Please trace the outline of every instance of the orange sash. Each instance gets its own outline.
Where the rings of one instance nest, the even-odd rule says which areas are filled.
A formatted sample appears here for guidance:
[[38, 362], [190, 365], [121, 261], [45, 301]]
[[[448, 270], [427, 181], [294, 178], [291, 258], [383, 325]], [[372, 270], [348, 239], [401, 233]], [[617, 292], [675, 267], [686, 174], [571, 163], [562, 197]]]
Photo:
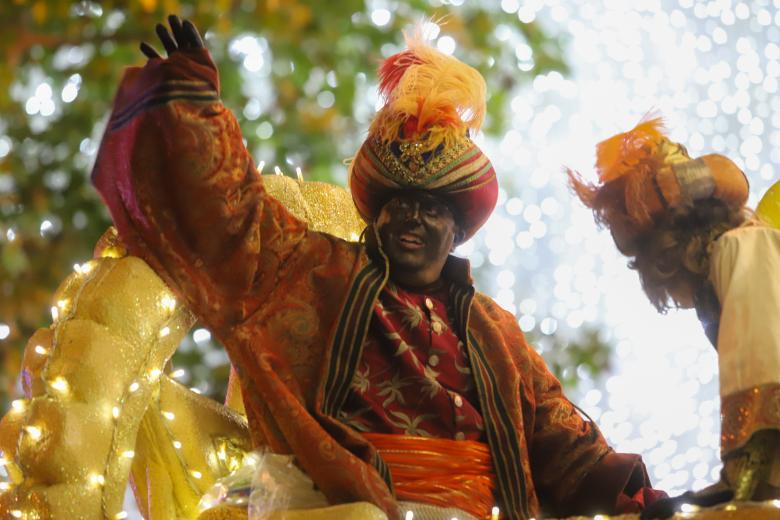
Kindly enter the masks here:
[[399, 500], [424, 503], [442, 507], [455, 507], [480, 519], [490, 519], [494, 500], [493, 493], [495, 477], [489, 448], [486, 444], [475, 441], [463, 441], [392, 434], [363, 433], [364, 437], [375, 447], [387, 465], [393, 480], [396, 495]]

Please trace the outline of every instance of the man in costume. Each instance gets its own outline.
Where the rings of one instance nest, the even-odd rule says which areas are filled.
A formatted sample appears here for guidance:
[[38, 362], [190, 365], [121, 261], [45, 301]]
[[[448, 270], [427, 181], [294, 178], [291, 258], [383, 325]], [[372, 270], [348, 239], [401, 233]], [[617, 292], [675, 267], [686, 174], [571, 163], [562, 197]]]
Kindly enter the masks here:
[[597, 168], [600, 184], [585, 183], [571, 171], [569, 180], [577, 195], [594, 212], [597, 221], [609, 227], [618, 249], [631, 259], [630, 267], [638, 271], [645, 293], [660, 313], [672, 307], [696, 309], [707, 336], [718, 351], [722, 419], [721, 456], [725, 464], [720, 483], [704, 491], [704, 496], [718, 489], [732, 490], [736, 500], [763, 500], [780, 498], [780, 322], [780, 231], [777, 227], [779, 214], [769, 194], [762, 202], [755, 215], [745, 207], [749, 189], [746, 176], [729, 158], [715, 153], [692, 159], [683, 146], [667, 139], [660, 118], [645, 120], [630, 131], [615, 136], [597, 145]]
[[253, 444], [291, 455], [332, 503], [369, 501], [397, 519], [403, 509], [435, 518], [487, 518], [496, 503], [504, 519], [532, 518], [543, 511], [558, 515], [639, 509], [647, 497], [654, 497], [639, 456], [613, 453], [594, 424], [581, 418], [537, 353], [527, 345], [514, 317], [472, 287], [467, 262], [449, 255], [454, 246], [472, 236], [488, 217], [497, 201], [497, 184], [493, 166], [468, 136], [483, 122], [485, 83], [475, 70], [413, 38], [407, 50], [387, 59], [380, 70], [380, 90], [385, 102], [349, 169], [350, 186], [355, 204], [368, 225], [359, 244], [310, 230], [267, 193], [243, 144], [236, 119], [220, 102], [218, 73], [193, 24], [170, 17], [171, 33], [160, 24], [156, 30], [169, 56], [164, 59], [145, 43], [141, 48], [150, 59], [145, 67], [129, 69], [122, 81], [93, 172], [93, 180], [109, 208], [121, 238], [131, 253], [144, 258], [225, 345], [239, 376]]

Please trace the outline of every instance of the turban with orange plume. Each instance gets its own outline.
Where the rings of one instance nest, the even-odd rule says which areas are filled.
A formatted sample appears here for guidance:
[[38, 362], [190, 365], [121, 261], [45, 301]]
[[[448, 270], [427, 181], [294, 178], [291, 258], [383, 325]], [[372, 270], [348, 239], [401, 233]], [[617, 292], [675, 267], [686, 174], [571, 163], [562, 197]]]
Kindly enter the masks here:
[[376, 218], [382, 206], [394, 192], [408, 190], [426, 190], [442, 198], [453, 210], [465, 234], [464, 240], [473, 235], [492, 213], [497, 200], [498, 188], [495, 172], [489, 160], [470, 138], [470, 132], [478, 131], [484, 118], [486, 89], [484, 80], [477, 71], [454, 58], [441, 53], [427, 44], [419, 31], [407, 41], [407, 49], [386, 59], [379, 69], [379, 92], [385, 102], [370, 126], [369, 134], [350, 165], [349, 182], [352, 195], [360, 215], [369, 223]]
[[719, 199], [733, 207], [742, 207], [748, 198], [748, 181], [743, 172], [727, 157], [717, 154], [711, 154], [692, 159], [683, 145], [668, 140], [661, 117], [646, 118], [630, 131], [616, 135], [598, 144], [596, 167], [600, 184], [587, 184], [574, 172], [568, 171], [571, 186], [584, 204], [593, 210], [597, 221], [610, 228], [617, 246], [623, 253], [630, 254], [634, 239], [651, 228], [658, 218], [668, 210], [711, 198]]

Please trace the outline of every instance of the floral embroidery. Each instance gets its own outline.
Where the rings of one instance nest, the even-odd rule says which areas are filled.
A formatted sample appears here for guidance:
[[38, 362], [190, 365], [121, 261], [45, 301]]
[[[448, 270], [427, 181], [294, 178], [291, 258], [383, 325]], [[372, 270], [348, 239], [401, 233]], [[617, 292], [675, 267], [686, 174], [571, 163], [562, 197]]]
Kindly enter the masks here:
[[390, 404], [397, 401], [402, 404], [406, 404], [401, 389], [412, 382], [408, 380], [400, 380], [400, 374], [396, 373], [391, 379], [378, 384], [380, 391], [376, 394], [381, 397], [386, 397], [381, 406], [386, 407]]
[[353, 378], [352, 387], [354, 390], [362, 394], [366, 393], [370, 387], [370, 382], [369, 378], [370, 372], [370, 366], [364, 364], [362, 368], [357, 369]]
[[437, 394], [443, 390], [443, 388], [438, 382], [435, 378], [427, 377], [418, 378], [421, 386], [420, 391], [430, 399], [433, 399]]
[[448, 307], [448, 291], [444, 290], [430, 294], [417, 294], [388, 283], [377, 300], [359, 366], [354, 375], [350, 390], [339, 418], [345, 423], [360, 431], [366, 431], [477, 440], [482, 438], [484, 430], [483, 420], [478, 407], [479, 402], [464, 344], [457, 336], [450, 320], [453, 313]]
[[420, 326], [420, 325], [423, 320], [423, 314], [422, 310], [409, 302], [407, 302], [407, 305], [402, 308], [401, 313], [403, 317], [401, 321], [404, 326], [409, 329], [414, 329]]
[[400, 411], [391, 410], [390, 414], [399, 419], [400, 422], [393, 424], [396, 426], [404, 430], [404, 433], [408, 435], [432, 437], [432, 434], [420, 428], [419, 425], [422, 421], [436, 416], [433, 414], [418, 415], [412, 417]]

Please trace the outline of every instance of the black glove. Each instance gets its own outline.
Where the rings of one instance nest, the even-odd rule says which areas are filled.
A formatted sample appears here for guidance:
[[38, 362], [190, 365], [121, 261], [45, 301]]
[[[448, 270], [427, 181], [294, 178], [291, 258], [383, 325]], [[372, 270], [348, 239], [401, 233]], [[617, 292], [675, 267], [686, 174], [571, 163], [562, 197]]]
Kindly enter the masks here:
[[640, 520], [644, 520], [665, 519], [671, 517], [678, 512], [683, 504], [689, 504], [701, 507], [709, 507], [732, 500], [734, 495], [733, 491], [728, 489], [705, 494], [696, 494], [690, 491], [678, 496], [657, 500], [643, 510], [640, 515]]
[[[168, 56], [179, 50], [199, 49], [204, 47], [203, 41], [197, 29], [191, 21], [185, 19], [183, 23], [177, 15], [169, 15], [168, 20], [171, 30], [170, 34], [166, 27], [162, 24], [158, 23], [155, 28], [157, 34]], [[143, 54], [149, 58], [163, 58], [152, 46], [145, 42], [140, 43], [140, 49]]]

